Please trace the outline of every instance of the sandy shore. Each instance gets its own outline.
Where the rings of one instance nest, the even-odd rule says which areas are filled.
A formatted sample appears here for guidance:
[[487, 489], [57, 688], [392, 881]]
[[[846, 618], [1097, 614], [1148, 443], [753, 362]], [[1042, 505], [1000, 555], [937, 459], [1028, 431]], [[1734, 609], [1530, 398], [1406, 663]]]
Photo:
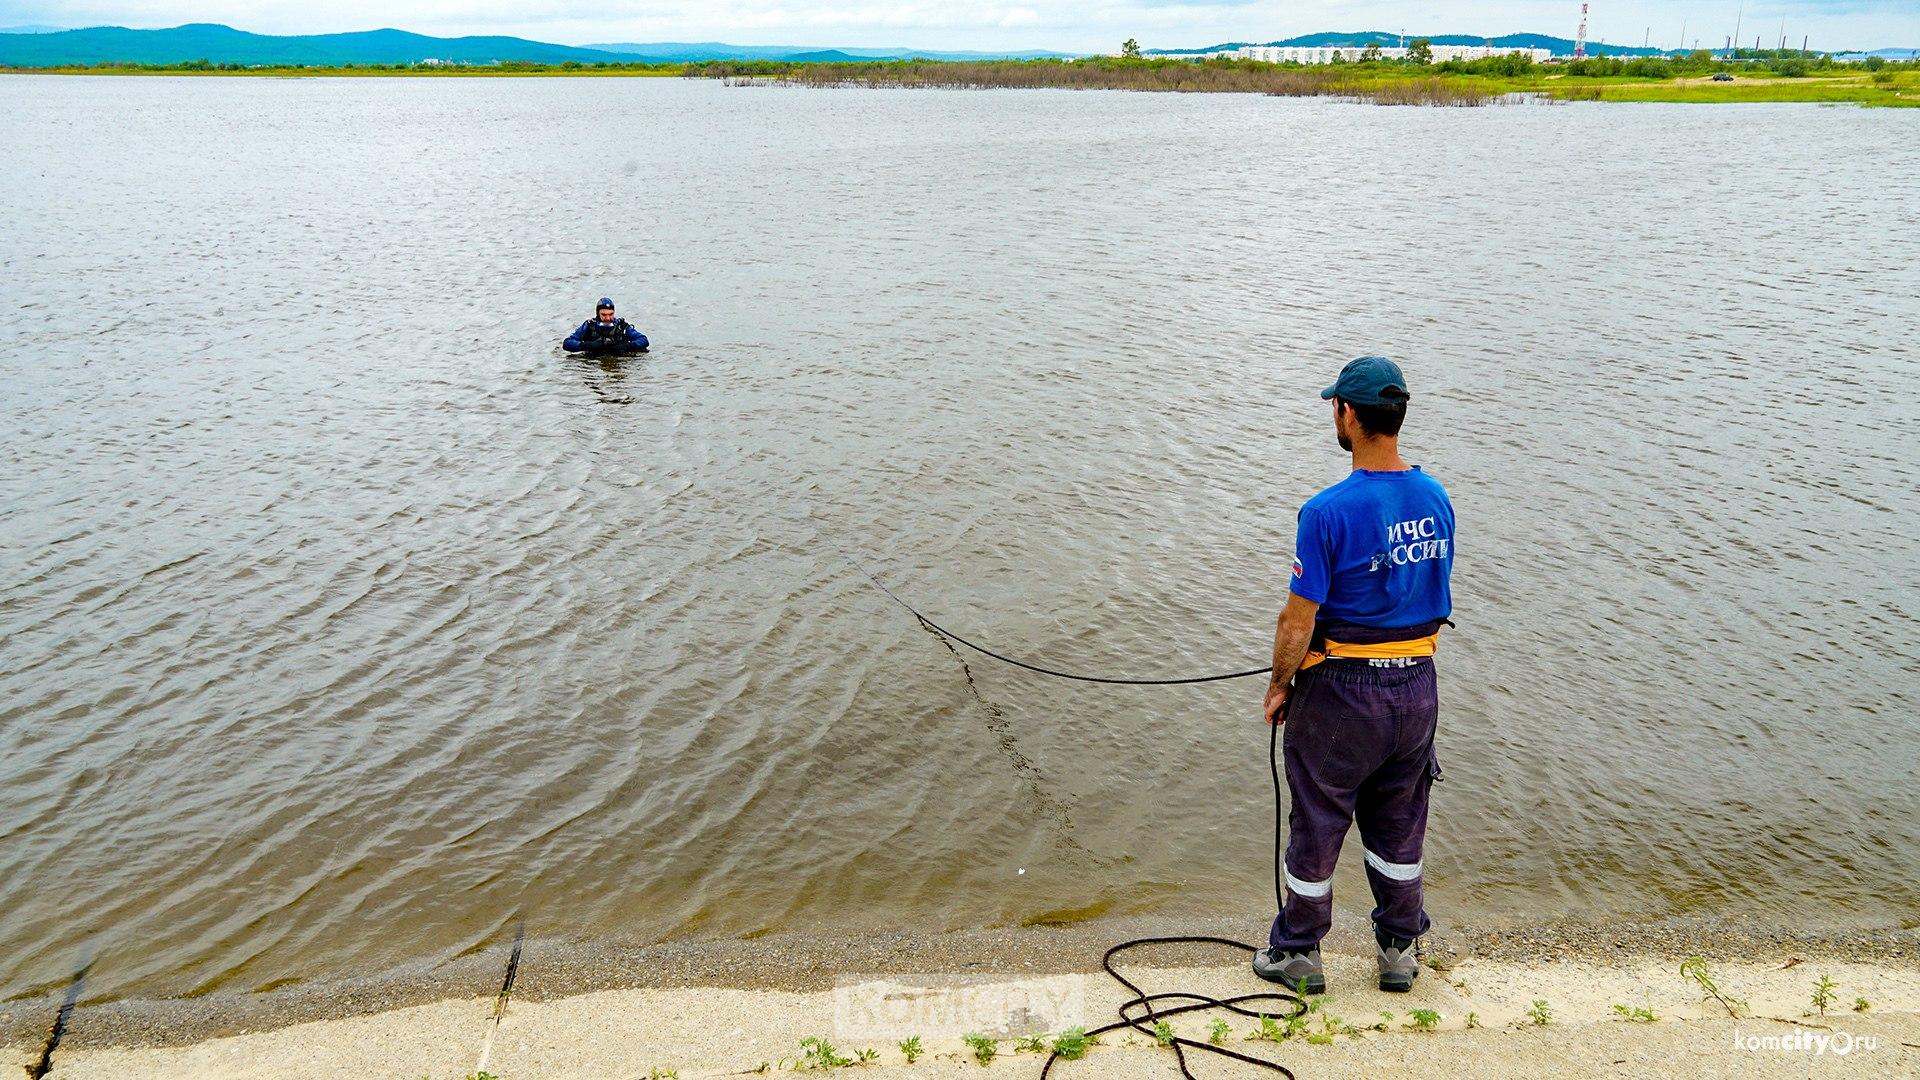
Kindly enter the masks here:
[[[1675, 964], [1650, 961], [1615, 967], [1579, 962], [1535, 964], [1468, 959], [1444, 974], [1433, 972], [1409, 995], [1386, 995], [1368, 988], [1370, 957], [1334, 957], [1332, 991], [1316, 1016], [1387, 1029], [1335, 1037], [1328, 1045], [1248, 1041], [1255, 1022], [1234, 1017], [1225, 1045], [1285, 1064], [1301, 1077], [1502, 1077], [1583, 1076], [1802, 1077], [1811, 1075], [1889, 1078], [1920, 1076], [1920, 973], [1850, 963], [1744, 964], [1714, 970], [1722, 990], [1748, 999], [1756, 1018], [1733, 1020], [1679, 979]], [[873, 1046], [879, 1060], [855, 1067], [858, 1075], [909, 1077], [1035, 1076], [1043, 1060], [1006, 1038], [991, 1068], [978, 1065], [950, 1021], [985, 999], [1035, 994], [1036, 983], [996, 980], [946, 990], [967, 1000], [951, 1013], [923, 992], [915, 997], [915, 1019], [894, 1031], [848, 1030], [845, 998], [834, 993], [708, 988], [603, 991], [551, 1001], [511, 1003], [493, 1037], [486, 1069], [506, 1080], [641, 1077], [670, 1072], [686, 1078], [752, 1074], [763, 1062], [780, 1072], [801, 1062], [803, 1038], [827, 1035], [844, 1055]], [[477, 1070], [491, 1030], [492, 999], [469, 998], [174, 1047], [65, 1051], [53, 1075], [66, 1080], [149, 1077], [270, 1078], [465, 1077]], [[1089, 1077], [1162, 1077], [1174, 1074], [1170, 1053], [1147, 1038], [1117, 1033], [1057, 1075]], [[1177, 989], [1222, 996], [1265, 989], [1238, 967], [1134, 968], [1127, 973], [1149, 991]], [[1089, 1023], [1108, 1018], [1122, 996], [1104, 976], [1062, 975], [1044, 981], [1066, 1003], [1078, 999]], [[1838, 982], [1843, 1003], [1825, 1017], [1805, 1016], [1813, 982], [1822, 974]], [[1209, 1076], [1279, 1075], [1208, 1055], [1199, 1064]], [[896, 1044], [911, 1028], [921, 1034], [927, 1054], [910, 1066]], [[1438, 1030], [1426, 1034], [1406, 1027], [1415, 1007], [1439, 1013]], [[1615, 1015], [1614, 1003], [1653, 1010], [1652, 1023], [1632, 1023]], [[1205, 1019], [1182, 1016], [1176, 1026], [1187, 1038], [1208, 1039]], [[1548, 1002], [1551, 1022], [1537, 1026], [1526, 1013], [1536, 999]], [[1873, 1003], [1864, 1015], [1848, 1008], [1862, 994]]]
[[[58, 1080], [155, 1077], [268, 1078], [468, 1077], [482, 1066], [503, 1080], [752, 1074], [763, 1062], [777, 1072], [803, 1063], [802, 1039], [825, 1035], [846, 1057], [870, 1047], [879, 1053], [856, 1074], [900, 1077], [1037, 1076], [1044, 1057], [1016, 1051], [1018, 1031], [1108, 1023], [1125, 992], [1097, 968], [1104, 945], [1136, 933], [1215, 932], [1246, 938], [1246, 925], [1136, 925], [964, 932], [920, 941], [879, 937], [686, 943], [622, 951], [530, 942], [515, 992], [496, 1030], [493, 1020], [501, 957], [468, 957], [456, 966], [470, 990], [435, 990], [429, 978], [331, 990], [334, 1015], [291, 1022], [314, 1003], [282, 994], [217, 995], [180, 1002], [124, 1002], [80, 1008], [52, 1062]], [[1329, 941], [1330, 993], [1312, 1015], [1311, 1031], [1359, 1028], [1310, 1043], [1301, 1034], [1281, 1043], [1247, 1039], [1257, 1022], [1233, 1016], [1223, 1045], [1288, 1065], [1299, 1077], [1780, 1076], [1920, 1077], [1920, 936], [1908, 930], [1826, 935], [1671, 923], [1634, 927], [1555, 927], [1457, 932], [1434, 939], [1431, 969], [1410, 996], [1376, 992], [1362, 928], [1343, 925]], [[1243, 954], [1227, 948], [1159, 947], [1131, 954], [1124, 969], [1149, 992], [1180, 990], [1221, 997], [1272, 990], [1245, 970]], [[1082, 1061], [1060, 1063], [1057, 1077], [1177, 1076], [1171, 1053], [1144, 1036], [1115, 1032]], [[44, 1045], [50, 1002], [11, 1002], [0, 1012], [6, 1056], [30, 1066]], [[1736, 1020], [1677, 970], [1688, 952], [1706, 956], [1723, 994], [1747, 999], [1749, 1013]], [[1194, 1070], [1210, 1077], [1280, 1075], [1198, 1052]], [[998, 1058], [983, 1069], [958, 1037], [971, 1030], [1001, 1036]], [[1814, 985], [1823, 975], [1838, 984], [1826, 1015], [1811, 1014]], [[1176, 1018], [1181, 1035], [1205, 1042], [1210, 1014]], [[918, 1033], [927, 1053], [910, 1066], [897, 1043]], [[1431, 1033], [1409, 1027], [1415, 1008], [1439, 1014]], [[1623, 1019], [1614, 1006], [1651, 1010], [1652, 1023]], [[1551, 1018], [1543, 1027], [1527, 1011], [1544, 1000]]]

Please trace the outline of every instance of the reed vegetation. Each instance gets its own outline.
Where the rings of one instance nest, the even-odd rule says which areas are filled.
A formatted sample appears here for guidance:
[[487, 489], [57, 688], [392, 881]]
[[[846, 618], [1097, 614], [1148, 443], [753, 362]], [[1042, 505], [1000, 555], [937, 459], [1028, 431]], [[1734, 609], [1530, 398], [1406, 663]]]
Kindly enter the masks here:
[[1503, 98], [1505, 94], [1484, 84], [1440, 77], [1430, 77], [1383, 82], [1370, 87], [1364, 95], [1376, 104], [1466, 107], [1485, 106]]
[[822, 63], [720, 62], [687, 65], [688, 77], [716, 77], [737, 85], [933, 89], [1112, 89], [1161, 92], [1282, 93], [1288, 96], [1342, 96], [1349, 79], [1336, 69], [1295, 67], [1232, 61], [1191, 62], [1142, 60], [1092, 61], [981, 61], [949, 62], [922, 60]]
[[1505, 81], [1438, 74], [1414, 75], [1350, 65], [1311, 67], [1225, 60], [1203, 62], [1136, 60], [1104, 61], [1098, 59], [1071, 63], [1055, 61], [992, 61], [970, 62], [902, 61], [788, 64], [766, 63], [714, 63], [688, 66], [688, 76], [723, 79], [728, 85], [830, 88], [959, 89], [1113, 89], [1153, 92], [1218, 93], [1256, 93], [1288, 97], [1321, 97], [1399, 105], [1477, 106], [1489, 104], [1513, 90]]

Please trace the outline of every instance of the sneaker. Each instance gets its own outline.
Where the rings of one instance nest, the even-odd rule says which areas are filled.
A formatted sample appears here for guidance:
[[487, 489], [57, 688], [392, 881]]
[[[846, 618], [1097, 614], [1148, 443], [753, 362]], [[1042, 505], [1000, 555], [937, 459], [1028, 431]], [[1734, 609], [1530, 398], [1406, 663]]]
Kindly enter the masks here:
[[1409, 992], [1419, 972], [1419, 965], [1415, 939], [1400, 938], [1376, 929], [1376, 957], [1379, 973], [1378, 989], [1388, 992]]
[[1316, 949], [1300, 952], [1286, 952], [1271, 948], [1255, 951], [1252, 962], [1253, 971], [1258, 977], [1271, 982], [1279, 983], [1304, 994], [1325, 994], [1325, 976], [1320, 951]]

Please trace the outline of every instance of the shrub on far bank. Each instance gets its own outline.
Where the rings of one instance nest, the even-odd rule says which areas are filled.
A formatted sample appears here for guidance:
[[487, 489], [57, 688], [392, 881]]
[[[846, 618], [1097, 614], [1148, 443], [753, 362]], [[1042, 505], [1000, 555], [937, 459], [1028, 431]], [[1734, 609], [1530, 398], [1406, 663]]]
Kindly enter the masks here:
[[1563, 69], [1566, 75], [1588, 77], [1606, 77], [1622, 75], [1625, 70], [1625, 63], [1616, 56], [1593, 56], [1566, 63]]

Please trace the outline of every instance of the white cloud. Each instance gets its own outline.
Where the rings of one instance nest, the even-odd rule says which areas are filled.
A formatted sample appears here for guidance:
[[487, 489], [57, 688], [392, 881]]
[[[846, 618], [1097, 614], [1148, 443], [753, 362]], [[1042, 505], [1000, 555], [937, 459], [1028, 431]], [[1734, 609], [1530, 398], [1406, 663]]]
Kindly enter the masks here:
[[[187, 22], [221, 22], [266, 33], [311, 33], [393, 26], [431, 34], [504, 33], [571, 43], [622, 40], [723, 40], [752, 43], [950, 48], [1041, 48], [1110, 50], [1130, 35], [1149, 47], [1191, 47], [1231, 40], [1266, 40], [1324, 30], [1491, 34], [1528, 31], [1571, 37], [1578, 19], [1578, 0], [1430, 0], [1415, 7], [1375, 0], [964, 0], [960, 3], [779, 0], [342, 0], [315, 3], [298, 0], [0, 0], [0, 23], [163, 26]], [[1920, 2], [1903, 0], [1746, 0], [1742, 37], [1776, 40], [1784, 17], [1792, 44], [1810, 34], [1816, 47], [1920, 45]], [[1678, 45], [1683, 21], [1688, 39], [1718, 46], [1731, 31], [1742, 0], [1597, 0], [1589, 28], [1593, 38], [1617, 43]]]

